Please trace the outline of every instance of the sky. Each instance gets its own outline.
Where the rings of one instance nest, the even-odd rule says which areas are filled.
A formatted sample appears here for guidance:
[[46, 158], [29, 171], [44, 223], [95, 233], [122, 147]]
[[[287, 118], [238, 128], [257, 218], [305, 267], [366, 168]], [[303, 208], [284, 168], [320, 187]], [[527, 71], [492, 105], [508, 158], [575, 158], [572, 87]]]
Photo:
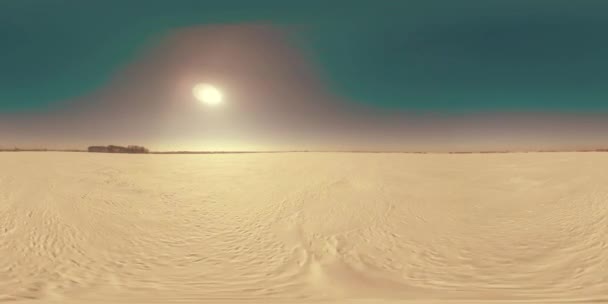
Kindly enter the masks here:
[[[133, 1], [5, 0], [0, 3], [0, 148], [17, 147], [80, 148], [97, 144], [142, 144], [154, 150], [383, 150], [414, 151], [513, 150], [604, 148], [608, 146], [608, 36], [608, 1], [515, 0], [404, 1], [238, 1]], [[224, 93], [224, 102], [215, 108], [203, 104], [191, 95], [196, 83], [211, 83]]]

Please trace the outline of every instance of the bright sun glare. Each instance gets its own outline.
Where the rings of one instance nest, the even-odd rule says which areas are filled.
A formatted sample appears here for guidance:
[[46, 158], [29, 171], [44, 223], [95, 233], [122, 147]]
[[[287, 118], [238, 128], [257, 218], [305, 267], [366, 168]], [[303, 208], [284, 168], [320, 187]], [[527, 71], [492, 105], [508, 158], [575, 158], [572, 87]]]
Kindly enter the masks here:
[[195, 98], [204, 103], [210, 105], [217, 105], [221, 103], [223, 98], [221, 91], [212, 85], [203, 83], [199, 83], [193, 87], [192, 91]]

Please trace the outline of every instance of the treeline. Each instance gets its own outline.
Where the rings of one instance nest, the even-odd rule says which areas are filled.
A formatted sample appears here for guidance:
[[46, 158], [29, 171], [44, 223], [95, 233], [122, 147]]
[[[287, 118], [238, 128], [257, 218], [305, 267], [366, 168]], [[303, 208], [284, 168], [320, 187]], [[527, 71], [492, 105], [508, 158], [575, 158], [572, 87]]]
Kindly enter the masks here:
[[88, 152], [109, 153], [149, 153], [148, 149], [142, 146], [130, 145], [126, 147], [113, 145], [109, 145], [107, 146], [92, 146], [88, 147]]
[[36, 148], [16, 148], [18, 147], [12, 148], [1, 148], [0, 146], [0, 152], [85, 152], [84, 150], [74, 149], [56, 149]]

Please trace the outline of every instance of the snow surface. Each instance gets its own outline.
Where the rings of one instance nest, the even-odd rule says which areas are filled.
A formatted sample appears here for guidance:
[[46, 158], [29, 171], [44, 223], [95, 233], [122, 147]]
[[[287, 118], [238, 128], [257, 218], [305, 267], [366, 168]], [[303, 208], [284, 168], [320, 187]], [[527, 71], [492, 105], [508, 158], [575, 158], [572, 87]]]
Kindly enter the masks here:
[[63, 303], [242, 302], [278, 303], [291, 302], [340, 303], [422, 302], [488, 302], [502, 300], [537, 302], [608, 302], [608, 153], [415, 154], [310, 153], [182, 155], [143, 155], [35, 152], [0, 153], [0, 300], [39, 301]]

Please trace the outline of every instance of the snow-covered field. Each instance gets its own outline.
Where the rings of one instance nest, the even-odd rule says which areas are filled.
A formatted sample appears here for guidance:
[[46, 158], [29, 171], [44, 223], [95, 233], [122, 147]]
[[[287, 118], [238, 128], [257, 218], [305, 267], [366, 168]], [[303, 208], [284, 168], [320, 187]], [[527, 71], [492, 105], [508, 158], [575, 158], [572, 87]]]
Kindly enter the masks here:
[[299, 153], [207, 155], [143, 155], [34, 152], [10, 153], [0, 153], [0, 300], [113, 303], [118, 302], [247, 302], [308, 302], [377, 303], [381, 301], [458, 301], [526, 300], [531, 303], [567, 301], [588, 302], [608, 301], [608, 153], [533, 153], [452, 155], [444, 154], [393, 154]]

